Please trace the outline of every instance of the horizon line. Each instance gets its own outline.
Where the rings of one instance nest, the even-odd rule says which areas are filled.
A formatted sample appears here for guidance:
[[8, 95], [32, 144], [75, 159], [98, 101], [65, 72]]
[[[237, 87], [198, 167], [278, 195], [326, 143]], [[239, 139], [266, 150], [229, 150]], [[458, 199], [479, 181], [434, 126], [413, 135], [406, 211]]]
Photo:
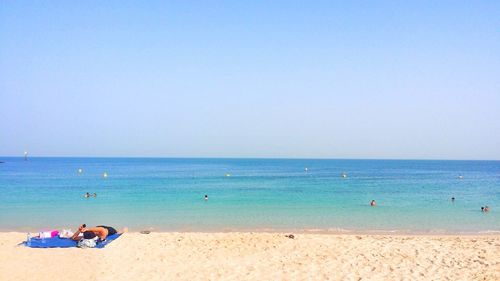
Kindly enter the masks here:
[[[236, 159], [246, 159], [279, 160], [377, 160], [400, 161], [500, 161], [500, 159], [454, 159], [432, 158], [350, 158], [316, 157], [245, 157], [232, 157], [228, 156], [224, 157], [218, 156], [214, 157], [204, 156], [138, 156], [49, 156], [45, 155], [29, 156], [28, 154], [28, 159], [31, 158], [99, 158], [103, 159], [108, 158], [139, 159]], [[24, 156], [6, 156], [0, 155], [0, 159], [5, 158], [24, 158]]]

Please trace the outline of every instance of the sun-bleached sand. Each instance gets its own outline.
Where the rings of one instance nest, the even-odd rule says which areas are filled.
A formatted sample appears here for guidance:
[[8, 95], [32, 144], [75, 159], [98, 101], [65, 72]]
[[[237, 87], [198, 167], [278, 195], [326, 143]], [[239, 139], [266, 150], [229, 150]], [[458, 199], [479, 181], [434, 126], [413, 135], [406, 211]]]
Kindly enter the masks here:
[[295, 239], [286, 238], [284, 233], [182, 233], [168, 232], [147, 234], [127, 233], [103, 249], [33, 249], [18, 245], [26, 236], [22, 233], [0, 233], [0, 280], [88, 280], [315, 280], [500, 280], [500, 235], [474, 236], [410, 236], [386, 235], [295, 234]]

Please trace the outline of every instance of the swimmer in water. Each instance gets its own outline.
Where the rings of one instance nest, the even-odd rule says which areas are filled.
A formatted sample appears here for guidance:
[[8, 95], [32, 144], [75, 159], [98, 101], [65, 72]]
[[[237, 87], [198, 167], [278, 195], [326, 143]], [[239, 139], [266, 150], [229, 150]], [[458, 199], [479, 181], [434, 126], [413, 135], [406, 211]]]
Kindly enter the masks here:
[[489, 207], [487, 206], [484, 207], [484, 212], [489, 212]]
[[94, 192], [93, 196], [94, 198], [97, 197], [97, 194]]
[[451, 200], [453, 203], [455, 201], [455, 197], [452, 197]]
[[205, 195], [204, 198], [205, 201], [209, 200], [208, 199], [208, 195]]
[[85, 198], [89, 198], [90, 197], [90, 193], [88, 191], [85, 195]]
[[376, 206], [376, 204], [375, 200], [372, 200], [370, 204], [370, 206]]
[[485, 212], [485, 207], [482, 206], [481, 208], [481, 212]]

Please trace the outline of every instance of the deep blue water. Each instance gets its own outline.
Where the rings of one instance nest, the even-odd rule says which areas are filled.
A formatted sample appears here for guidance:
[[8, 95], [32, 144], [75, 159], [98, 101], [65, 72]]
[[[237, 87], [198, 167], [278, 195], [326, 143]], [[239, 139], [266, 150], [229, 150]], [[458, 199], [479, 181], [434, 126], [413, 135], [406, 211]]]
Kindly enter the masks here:
[[[2, 157], [0, 167], [0, 230], [35, 230], [45, 228], [75, 227], [83, 222], [89, 225], [106, 224], [118, 227], [127, 226], [133, 230], [152, 228], [159, 230], [199, 231], [252, 230], [322, 230], [430, 232], [471, 232], [500, 231], [500, 161], [436, 161], [392, 160], [219, 159], [102, 158], [33, 158], [27, 159]], [[480, 206], [490, 205], [490, 213], [481, 213]], [[84, 198], [85, 192], [97, 193], [97, 198]], [[371, 199], [377, 200], [378, 207], [369, 207]], [[346, 172], [347, 178], [341, 178], [341, 172]], [[202, 198], [206, 193], [209, 197], [208, 202]], [[451, 202], [450, 197], [456, 197], [455, 203]], [[107, 178], [102, 177], [104, 172], [108, 174]]]

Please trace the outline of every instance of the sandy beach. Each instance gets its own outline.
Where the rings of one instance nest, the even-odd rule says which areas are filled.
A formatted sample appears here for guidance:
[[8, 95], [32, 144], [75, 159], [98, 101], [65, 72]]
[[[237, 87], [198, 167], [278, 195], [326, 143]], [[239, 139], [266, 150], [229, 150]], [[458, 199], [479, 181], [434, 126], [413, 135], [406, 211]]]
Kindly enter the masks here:
[[190, 280], [500, 280], [500, 235], [478, 236], [422, 236], [331, 234], [296, 234], [294, 239], [287, 238], [284, 233], [183, 233], [168, 232], [148, 234], [127, 233], [103, 249], [33, 249], [18, 245], [25, 237], [25, 233], [0, 233], [0, 280]]

